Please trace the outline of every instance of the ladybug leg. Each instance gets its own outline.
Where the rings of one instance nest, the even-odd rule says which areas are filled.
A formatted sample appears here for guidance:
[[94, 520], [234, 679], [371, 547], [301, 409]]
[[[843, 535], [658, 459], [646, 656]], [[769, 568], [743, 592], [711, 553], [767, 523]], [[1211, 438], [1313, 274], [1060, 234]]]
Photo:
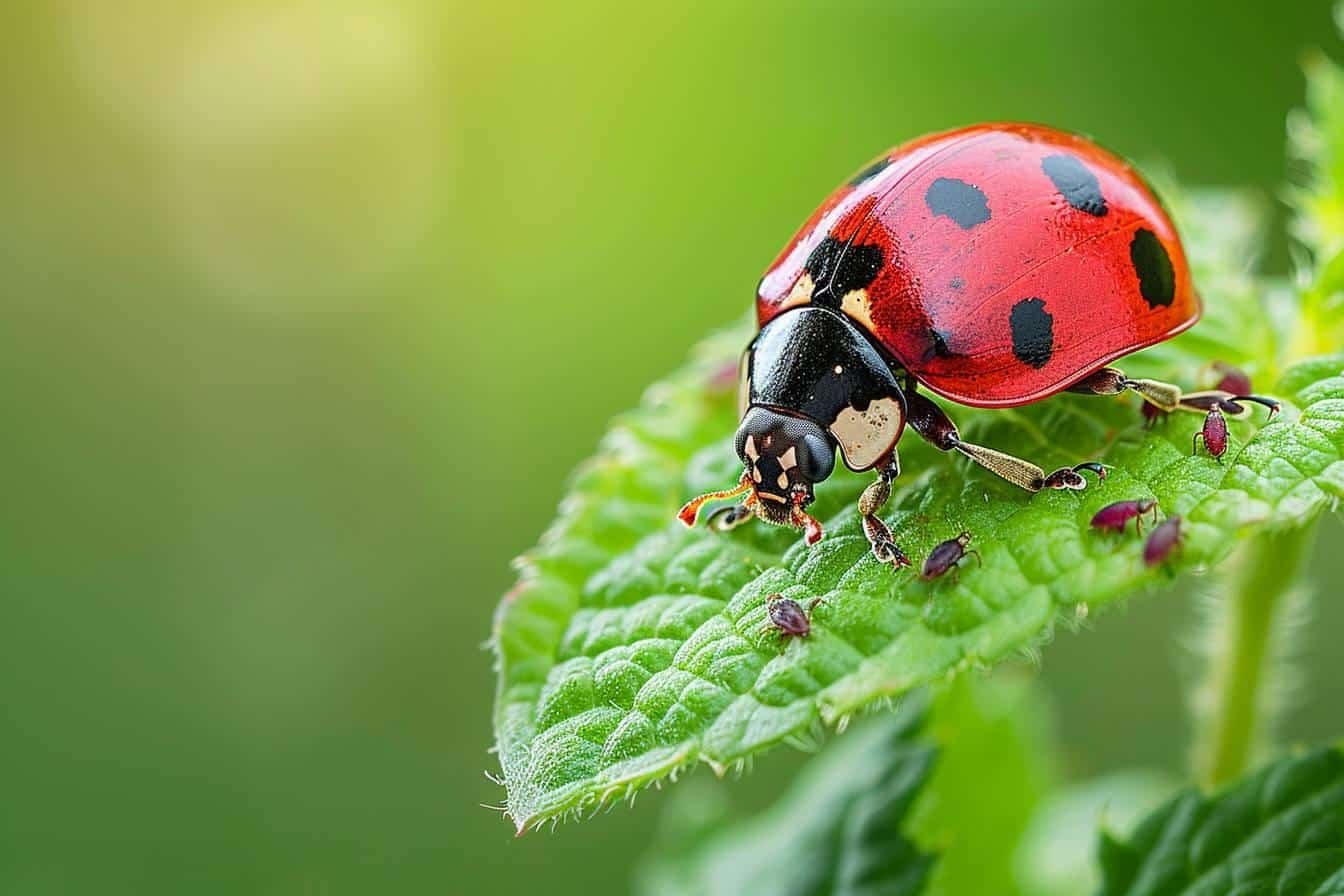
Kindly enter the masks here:
[[1087, 485], [1079, 470], [1090, 469], [1104, 479], [1106, 469], [1099, 464], [1091, 462], [1061, 468], [1047, 475], [1038, 465], [1009, 454], [962, 440], [955, 425], [937, 404], [915, 391], [906, 393], [907, 407], [907, 423], [926, 440], [942, 451], [954, 450], [1002, 478], [1028, 491], [1036, 492], [1046, 488], [1080, 490]]
[[899, 464], [894, 450], [889, 461], [879, 469], [878, 478], [863, 491], [858, 502], [864, 532], [870, 544], [873, 555], [880, 563], [891, 563], [896, 569], [911, 565], [909, 558], [895, 543], [890, 529], [878, 515], [890, 496], [891, 483], [899, 473]]
[[[1098, 395], [1116, 395], [1130, 390], [1141, 396], [1148, 405], [1160, 412], [1168, 413], [1179, 410], [1205, 414], [1216, 408], [1231, 417], [1243, 417], [1251, 411], [1242, 402], [1259, 403], [1269, 409], [1271, 419], [1279, 408], [1279, 403], [1273, 399], [1252, 395], [1240, 395], [1217, 389], [1186, 393], [1177, 385], [1149, 379], [1130, 379], [1118, 368], [1104, 367], [1070, 387], [1069, 392]], [[1159, 416], [1155, 414], [1148, 419], [1150, 423]]]

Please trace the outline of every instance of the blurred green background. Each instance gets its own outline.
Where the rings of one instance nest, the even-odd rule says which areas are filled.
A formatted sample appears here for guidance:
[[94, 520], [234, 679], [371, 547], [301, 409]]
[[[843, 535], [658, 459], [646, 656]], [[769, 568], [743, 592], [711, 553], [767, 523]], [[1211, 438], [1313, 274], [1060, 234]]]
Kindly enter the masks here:
[[[482, 645], [511, 561], [547, 524], [569, 471], [619, 412], [710, 328], [743, 313], [762, 268], [824, 193], [875, 152], [919, 133], [986, 119], [1034, 119], [1089, 133], [1126, 155], [1168, 165], [1184, 182], [1277, 188], [1283, 178], [1283, 116], [1300, 98], [1299, 50], [1336, 44], [1328, 4], [1061, 0], [1024, 5], [957, 2], [467, 5], [372, 0], [244, 3], [50, 0], [0, 11], [0, 297], [0, 406], [5, 424], [0, 522], [3, 733], [0, 743], [0, 893], [126, 893], [619, 892], [666, 799], [652, 793], [591, 823], [514, 840], [509, 824], [476, 804], [502, 799], [487, 779], [493, 675]], [[1179, 636], [1192, 616], [1186, 588], [1056, 640], [1044, 659], [1068, 770], [1076, 775], [1140, 764], [1179, 770], [1183, 759]], [[1344, 607], [1323, 599], [1298, 664], [1313, 694], [1287, 721], [1291, 739], [1344, 734], [1344, 667], [1332, 654]], [[735, 800], [763, 800], [800, 760], [781, 749], [731, 789]], [[1322, 583], [1344, 576], [1337, 524], [1316, 564]]]

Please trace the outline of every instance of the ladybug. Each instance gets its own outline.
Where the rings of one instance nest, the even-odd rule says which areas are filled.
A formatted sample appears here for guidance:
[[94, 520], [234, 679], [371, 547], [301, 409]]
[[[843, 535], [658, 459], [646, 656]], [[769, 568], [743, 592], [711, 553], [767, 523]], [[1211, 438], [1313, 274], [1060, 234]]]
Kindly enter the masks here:
[[1026, 490], [1085, 488], [1084, 469], [1105, 476], [1105, 467], [1090, 461], [1049, 472], [1009, 453], [963, 440], [951, 418], [920, 389], [958, 404], [983, 408], [1019, 407], [1067, 391], [1108, 396], [1132, 390], [1159, 411], [1247, 411], [1222, 390], [1186, 394], [1176, 385], [1128, 377], [1110, 362], [1178, 334], [1197, 322], [1201, 308], [1181, 241], [1161, 202], [1128, 163], [1082, 137], [1040, 125], [995, 122], [927, 136], [893, 149], [866, 166], [825, 200], [767, 269], [756, 291], [758, 330], [740, 365], [740, 423], [734, 443], [745, 470], [735, 487], [694, 498], [678, 514], [683, 523], [693, 526], [703, 503], [741, 497], [734, 510], [716, 515], [716, 529], [730, 528], [752, 518], [803, 529], [809, 544], [822, 538], [822, 525], [805, 511], [814, 499], [814, 485], [832, 474], [837, 452], [848, 469], [877, 475], [858, 500], [864, 531], [876, 559], [899, 568], [910, 563], [878, 515], [900, 470], [896, 446], [907, 426], [942, 451], [953, 451]]

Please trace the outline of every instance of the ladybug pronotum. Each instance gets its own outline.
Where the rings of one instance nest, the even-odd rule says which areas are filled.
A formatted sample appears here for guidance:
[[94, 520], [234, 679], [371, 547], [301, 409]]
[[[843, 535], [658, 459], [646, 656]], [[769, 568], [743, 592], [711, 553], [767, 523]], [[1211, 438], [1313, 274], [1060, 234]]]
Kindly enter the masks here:
[[848, 468], [877, 475], [858, 501], [863, 527], [875, 558], [896, 567], [910, 564], [879, 515], [900, 469], [896, 446], [907, 426], [942, 451], [953, 451], [1026, 490], [1085, 488], [1084, 469], [1105, 476], [1104, 467], [1091, 461], [1046, 472], [1031, 461], [964, 440], [949, 416], [920, 389], [959, 404], [984, 408], [1020, 407], [1066, 391], [1108, 396], [1132, 390], [1159, 411], [1246, 413], [1226, 390], [1185, 393], [1176, 385], [1129, 377], [1109, 363], [1180, 333], [1195, 323], [1201, 310], [1180, 238], [1158, 199], [1128, 163], [1081, 137], [1038, 125], [999, 122], [919, 138], [876, 159], [828, 197], [770, 265], [756, 291], [758, 330], [741, 363], [740, 423], [734, 443], [745, 470], [735, 487], [700, 496], [682, 507], [679, 518], [692, 526], [706, 501], [742, 497], [731, 513], [715, 515], [716, 529], [730, 528], [755, 516], [767, 522], [798, 527], [812, 544], [822, 537], [822, 525], [805, 510], [814, 500], [814, 485], [832, 474], [837, 453]]

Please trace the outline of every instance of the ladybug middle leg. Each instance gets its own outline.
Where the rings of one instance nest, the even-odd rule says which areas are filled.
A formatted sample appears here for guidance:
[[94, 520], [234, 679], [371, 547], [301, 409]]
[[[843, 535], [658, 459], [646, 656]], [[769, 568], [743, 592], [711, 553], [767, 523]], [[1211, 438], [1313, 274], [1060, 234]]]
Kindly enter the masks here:
[[906, 386], [907, 422], [920, 436], [942, 451], [955, 450], [996, 475], [1030, 492], [1036, 492], [1046, 488], [1080, 490], [1086, 487], [1086, 481], [1081, 474], [1081, 470], [1090, 470], [1105, 479], [1106, 471], [1101, 464], [1093, 462], [1080, 463], [1071, 467], [1062, 467], [1048, 474], [1036, 464], [1006, 453], [965, 441], [961, 438], [955, 425], [942, 409], [931, 400], [915, 392], [914, 383], [910, 381]]

